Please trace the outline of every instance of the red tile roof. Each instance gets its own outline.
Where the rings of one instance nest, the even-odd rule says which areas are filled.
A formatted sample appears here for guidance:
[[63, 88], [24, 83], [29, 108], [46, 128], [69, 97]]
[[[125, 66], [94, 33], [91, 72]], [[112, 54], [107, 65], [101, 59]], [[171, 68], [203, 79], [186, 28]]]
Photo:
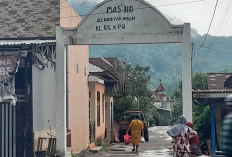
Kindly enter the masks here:
[[[157, 102], [168, 101], [170, 101], [169, 97], [162, 93], [158, 93], [155, 91], [153, 91], [152, 96], [153, 100]], [[165, 99], [166, 99], [166, 100], [165, 101]]]
[[160, 80], [160, 84], [156, 90], [158, 92], [165, 91], [165, 89]]

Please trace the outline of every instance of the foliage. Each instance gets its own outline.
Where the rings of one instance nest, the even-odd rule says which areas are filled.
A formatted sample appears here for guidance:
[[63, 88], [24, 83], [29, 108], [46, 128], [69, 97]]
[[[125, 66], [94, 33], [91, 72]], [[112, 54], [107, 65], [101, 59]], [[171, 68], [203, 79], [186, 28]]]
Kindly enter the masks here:
[[137, 103], [139, 104], [138, 108], [142, 110], [145, 115], [146, 119], [148, 120], [150, 125], [158, 125], [160, 121], [160, 115], [156, 108], [154, 106], [151, 102], [151, 98], [149, 97], [141, 96], [143, 97], [138, 97]]
[[123, 97], [120, 99], [115, 99], [114, 112], [114, 119], [115, 121], [119, 121], [121, 118], [124, 112], [124, 111], [128, 110], [137, 109], [136, 105], [135, 98], [131, 96], [125, 96], [127, 97]]
[[124, 112], [124, 111], [137, 109], [142, 110], [145, 115], [146, 119], [148, 120], [150, 124], [157, 125], [159, 124], [160, 120], [160, 115], [157, 110], [151, 103], [151, 98], [149, 98], [145, 96], [139, 97], [127, 96], [120, 99], [116, 99], [115, 101], [114, 110], [114, 120], [116, 121], [120, 121], [121, 118]]
[[[208, 131], [211, 130], [210, 125], [211, 127], [210, 114], [210, 106], [200, 106], [200, 103], [197, 102], [197, 100], [195, 100], [196, 104], [199, 104], [197, 105], [193, 104], [193, 119], [194, 129], [198, 132], [199, 138], [200, 139], [203, 150], [206, 150], [207, 148], [207, 141], [210, 137], [211, 139], [211, 132]], [[206, 73], [197, 73], [194, 75], [193, 82], [193, 88], [196, 89], [207, 89]]]
[[86, 157], [88, 152], [88, 149], [83, 149], [85, 150], [81, 150], [81, 152], [77, 154], [72, 154], [72, 157]]
[[114, 111], [114, 117], [115, 121], [119, 121], [122, 116], [123, 112], [127, 110], [139, 109], [143, 111], [146, 117], [146, 119], [152, 123], [156, 124], [160, 121], [159, 120], [160, 115], [159, 114], [155, 108], [151, 103], [151, 93], [149, 88], [148, 88], [150, 81], [149, 71], [150, 69], [148, 66], [144, 67], [137, 65], [133, 68], [126, 60], [122, 60], [120, 63], [121, 69], [125, 72], [126, 76], [126, 87], [127, 93], [126, 91], [126, 96], [116, 100], [115, 102]]
[[193, 82], [193, 89], [207, 89], [207, 87], [206, 74], [204, 73], [197, 73], [194, 75]]
[[148, 88], [148, 86], [150, 82], [150, 76], [148, 73], [150, 69], [151, 68], [147, 66], [143, 67], [138, 65], [138, 64], [133, 68], [126, 60], [122, 60], [120, 63], [120, 65], [123, 71], [125, 71], [126, 77], [126, 88], [127, 94], [125, 95], [137, 97], [146, 96], [150, 97], [151, 95], [150, 91]]
[[195, 105], [194, 103], [193, 108], [193, 120], [194, 128], [198, 133], [199, 138], [201, 143], [202, 149], [205, 150], [207, 149], [207, 140], [211, 138], [211, 132], [208, 130], [211, 130], [210, 111], [210, 106], [205, 106]]
[[149, 123], [149, 125], [152, 126], [156, 126], [160, 124], [160, 121], [161, 117], [159, 113], [156, 108], [154, 108], [151, 110], [151, 114], [149, 118], [148, 117]]
[[172, 117], [171, 121], [171, 125], [176, 124], [178, 121], [180, 116], [182, 115], [183, 111], [182, 102], [182, 98], [177, 98], [173, 101], [174, 103], [174, 104], [171, 111], [171, 119]]
[[102, 138], [103, 137], [99, 137], [97, 138], [95, 144], [96, 142], [96, 146], [102, 146], [104, 151], [109, 145], [109, 144], [106, 139]]
[[182, 85], [180, 81], [178, 90], [174, 91], [174, 94], [172, 98], [173, 102], [173, 104], [171, 112], [171, 124], [175, 124], [178, 120], [178, 118], [182, 115], [183, 111], [182, 102]]

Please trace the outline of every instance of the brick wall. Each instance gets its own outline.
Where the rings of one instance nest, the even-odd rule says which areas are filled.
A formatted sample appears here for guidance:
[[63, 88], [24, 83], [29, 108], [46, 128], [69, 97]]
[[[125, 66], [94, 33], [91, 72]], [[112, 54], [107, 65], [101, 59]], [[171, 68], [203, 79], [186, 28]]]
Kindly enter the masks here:
[[55, 37], [56, 30], [56, 26], [59, 26], [60, 22], [59, 17], [60, 15], [59, 10], [60, 0], [0, 0], [0, 38], [16, 38], [39, 37]]

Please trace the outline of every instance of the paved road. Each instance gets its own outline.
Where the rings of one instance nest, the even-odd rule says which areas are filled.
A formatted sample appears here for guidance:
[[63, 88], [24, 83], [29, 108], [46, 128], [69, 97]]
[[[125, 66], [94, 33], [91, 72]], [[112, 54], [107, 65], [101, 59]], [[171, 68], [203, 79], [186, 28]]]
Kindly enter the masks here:
[[139, 151], [138, 153], [134, 153], [130, 150], [132, 150], [132, 144], [125, 146], [124, 143], [114, 143], [109, 147], [111, 147], [111, 151], [95, 153], [90, 153], [86, 156], [91, 157], [109, 157], [107, 156], [114, 157], [161, 157], [172, 157], [172, 153], [171, 146], [172, 148], [171, 139], [166, 133], [166, 130], [170, 127], [166, 126], [155, 126], [157, 127], [153, 127], [149, 128], [149, 135], [150, 139], [149, 142], [141, 143], [139, 147]]

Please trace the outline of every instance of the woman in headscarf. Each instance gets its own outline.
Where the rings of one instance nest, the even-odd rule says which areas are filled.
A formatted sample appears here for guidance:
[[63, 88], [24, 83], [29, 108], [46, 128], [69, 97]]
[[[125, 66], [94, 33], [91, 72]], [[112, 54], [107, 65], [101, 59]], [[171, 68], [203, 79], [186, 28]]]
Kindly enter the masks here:
[[[202, 155], [202, 153], [200, 149], [201, 148], [199, 139], [198, 135], [195, 136], [190, 138], [189, 141], [190, 146], [192, 146], [192, 148], [195, 148], [195, 145], [197, 145], [199, 149], [197, 150], [193, 149], [193, 152], [190, 153], [200, 156], [198, 155]], [[187, 122], [186, 125], [193, 129], [193, 124], [191, 122]], [[191, 149], [190, 150], [191, 152]]]
[[[195, 144], [199, 146], [200, 147], [201, 147], [198, 135], [195, 136], [189, 139], [189, 144], [191, 145]], [[187, 123], [185, 124], [193, 129], [193, 124], [191, 122], [187, 122], [189, 123]]]
[[134, 120], [132, 120], [127, 131], [126, 132], [127, 135], [128, 133], [131, 129], [131, 136], [133, 147], [132, 152], [136, 151], [135, 152], [137, 153], [138, 152], [138, 148], [140, 143], [141, 135], [144, 136], [143, 128], [143, 124], [142, 121], [139, 120], [139, 115], [135, 115], [134, 118]]
[[173, 145], [174, 157], [189, 157], [190, 153], [189, 146], [189, 139], [197, 135], [197, 132], [195, 131], [191, 128], [186, 125], [187, 121], [186, 117], [182, 116], [180, 118], [179, 124], [175, 125], [167, 131], [167, 134], [173, 138]]

